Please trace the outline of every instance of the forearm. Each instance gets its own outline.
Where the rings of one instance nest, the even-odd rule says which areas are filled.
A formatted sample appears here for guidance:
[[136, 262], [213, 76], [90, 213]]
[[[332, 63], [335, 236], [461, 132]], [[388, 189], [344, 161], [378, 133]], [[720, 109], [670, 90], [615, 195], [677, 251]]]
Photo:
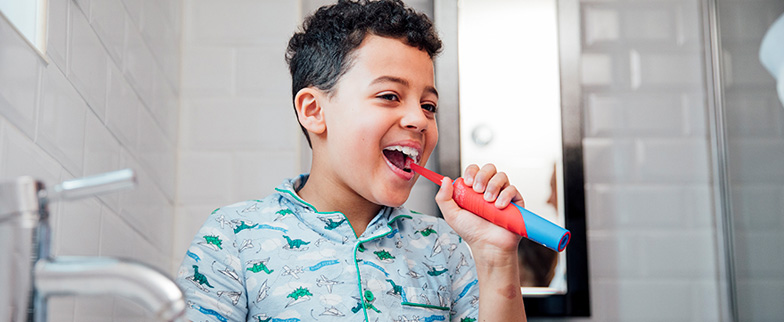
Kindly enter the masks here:
[[521, 294], [518, 259], [516, 251], [507, 253], [492, 251], [477, 250], [473, 250], [478, 278], [479, 292], [479, 321], [527, 321]]

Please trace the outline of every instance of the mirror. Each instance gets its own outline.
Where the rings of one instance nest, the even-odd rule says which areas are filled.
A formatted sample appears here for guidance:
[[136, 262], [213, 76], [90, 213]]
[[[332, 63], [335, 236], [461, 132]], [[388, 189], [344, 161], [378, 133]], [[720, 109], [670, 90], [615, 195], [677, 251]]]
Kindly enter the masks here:
[[564, 252], [558, 253], [524, 239], [520, 246], [522, 291], [529, 316], [589, 316], [587, 260], [581, 143], [582, 125], [577, 66], [579, 55], [578, 2], [573, 0], [459, 0], [435, 0], [434, 20], [445, 44], [444, 53], [436, 61], [436, 80], [440, 93], [439, 133], [440, 137], [438, 153], [440, 169], [444, 174], [455, 177], [469, 164], [493, 163], [508, 175], [525, 199], [525, 208], [572, 231], [572, 240]]

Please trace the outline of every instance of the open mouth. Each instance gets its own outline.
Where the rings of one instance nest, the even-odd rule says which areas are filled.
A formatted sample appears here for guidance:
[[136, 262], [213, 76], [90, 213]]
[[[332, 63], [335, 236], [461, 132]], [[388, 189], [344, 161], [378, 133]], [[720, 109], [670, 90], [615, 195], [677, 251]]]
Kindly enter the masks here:
[[385, 157], [391, 164], [400, 169], [406, 172], [411, 173], [410, 162], [414, 162], [418, 163], [419, 159], [419, 151], [414, 148], [403, 146], [391, 146], [384, 148], [383, 153]]

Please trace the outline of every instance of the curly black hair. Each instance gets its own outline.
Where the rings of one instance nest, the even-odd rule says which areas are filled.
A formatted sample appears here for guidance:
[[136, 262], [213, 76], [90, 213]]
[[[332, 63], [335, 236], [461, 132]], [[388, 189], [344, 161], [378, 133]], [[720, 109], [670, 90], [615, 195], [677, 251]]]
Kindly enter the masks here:
[[[442, 44], [430, 19], [425, 15], [405, 6], [401, 0], [339, 0], [336, 4], [322, 7], [305, 19], [301, 31], [295, 33], [289, 41], [285, 57], [292, 77], [292, 99], [301, 89], [312, 86], [330, 93], [338, 81], [351, 66], [351, 53], [356, 50], [368, 34], [404, 40], [409, 45], [424, 51], [433, 59], [441, 50]], [[310, 145], [310, 138], [305, 128], [301, 127]]]

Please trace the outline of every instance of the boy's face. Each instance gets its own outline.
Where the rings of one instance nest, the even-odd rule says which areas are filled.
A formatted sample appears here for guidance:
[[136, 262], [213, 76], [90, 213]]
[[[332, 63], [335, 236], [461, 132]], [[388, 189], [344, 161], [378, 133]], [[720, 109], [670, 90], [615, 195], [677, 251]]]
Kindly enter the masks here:
[[330, 170], [332, 182], [374, 204], [394, 207], [402, 205], [406, 200], [414, 183], [414, 174], [405, 164], [406, 155], [413, 158], [422, 166], [426, 163], [436, 144], [438, 137], [435, 115], [438, 98], [434, 85], [434, 73], [432, 60], [426, 52], [410, 46], [400, 40], [372, 35], [368, 35], [360, 46], [353, 53], [352, 64], [338, 82], [332, 95], [323, 104], [326, 129], [324, 136], [326, 159], [313, 161], [330, 163], [326, 168]]

